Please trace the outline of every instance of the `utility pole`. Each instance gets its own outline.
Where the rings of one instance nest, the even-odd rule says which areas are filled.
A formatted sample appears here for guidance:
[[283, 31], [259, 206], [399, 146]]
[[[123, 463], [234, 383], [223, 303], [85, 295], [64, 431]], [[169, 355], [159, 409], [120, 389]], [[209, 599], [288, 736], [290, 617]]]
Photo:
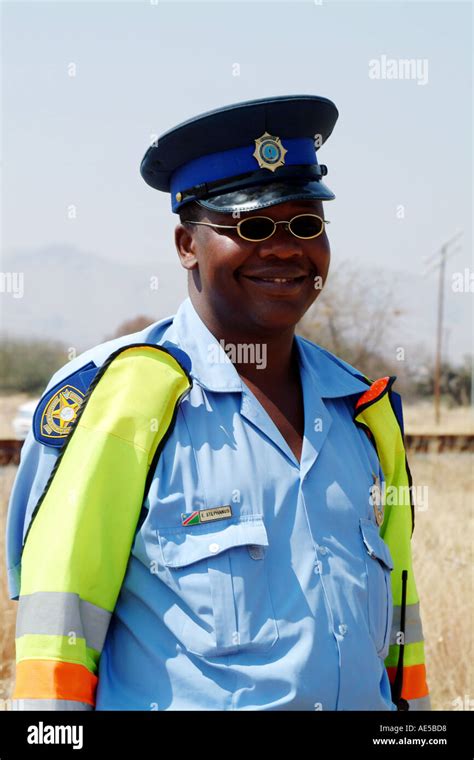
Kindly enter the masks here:
[[[437, 314], [436, 344], [434, 374], [434, 402], [435, 422], [438, 426], [440, 422], [441, 375], [442, 355], [442, 345], [444, 310], [444, 286], [446, 262], [449, 248], [462, 237], [463, 231], [458, 231], [455, 235], [442, 245], [439, 253], [435, 254], [436, 259], [439, 254], [439, 264], [436, 260], [434, 266], [429, 271], [439, 267], [438, 295]], [[459, 250], [457, 245], [456, 248], [450, 252], [450, 256]], [[432, 261], [434, 257], [430, 257]]]
[[440, 422], [440, 397], [441, 375], [441, 360], [442, 338], [443, 317], [444, 305], [444, 284], [447, 244], [444, 244], [441, 249], [440, 256], [439, 274], [438, 295], [438, 308], [437, 325], [436, 348], [435, 358], [434, 381], [434, 398], [435, 420], [437, 426]]

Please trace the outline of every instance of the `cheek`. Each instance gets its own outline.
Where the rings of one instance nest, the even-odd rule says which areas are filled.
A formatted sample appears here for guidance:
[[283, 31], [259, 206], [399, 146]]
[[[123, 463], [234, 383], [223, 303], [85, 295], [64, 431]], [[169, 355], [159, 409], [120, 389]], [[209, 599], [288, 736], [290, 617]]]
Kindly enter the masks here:
[[324, 280], [326, 280], [328, 274], [330, 263], [330, 251], [329, 248], [327, 252], [322, 259], [321, 264], [320, 266], [323, 279]]
[[199, 256], [199, 267], [201, 280], [210, 284], [214, 283], [218, 283], [229, 286], [234, 279], [234, 273], [245, 260], [247, 256], [241, 249], [232, 239], [223, 236], [219, 241], [218, 245], [214, 244], [210, 244], [203, 249]]
[[329, 267], [330, 261], [330, 247], [328, 239], [326, 237], [318, 246], [316, 250], [309, 251], [308, 256], [322, 277], [326, 278]]

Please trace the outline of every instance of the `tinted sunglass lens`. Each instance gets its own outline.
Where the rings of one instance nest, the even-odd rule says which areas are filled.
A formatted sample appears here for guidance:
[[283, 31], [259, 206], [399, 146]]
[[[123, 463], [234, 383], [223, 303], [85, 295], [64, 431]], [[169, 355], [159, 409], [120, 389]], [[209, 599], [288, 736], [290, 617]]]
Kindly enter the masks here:
[[290, 226], [293, 233], [301, 238], [311, 238], [320, 234], [323, 227], [323, 221], [316, 216], [308, 215], [302, 215], [293, 220]]
[[274, 229], [274, 224], [272, 220], [261, 217], [254, 217], [243, 220], [240, 224], [240, 232], [244, 238], [256, 241], [265, 239], [270, 236]]

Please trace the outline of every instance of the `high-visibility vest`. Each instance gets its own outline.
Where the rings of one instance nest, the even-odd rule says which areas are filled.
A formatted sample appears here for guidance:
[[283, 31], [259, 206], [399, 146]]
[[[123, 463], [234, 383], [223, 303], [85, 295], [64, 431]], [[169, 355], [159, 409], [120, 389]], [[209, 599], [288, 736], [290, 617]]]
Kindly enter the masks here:
[[[125, 575], [144, 500], [162, 448], [173, 426], [178, 406], [193, 384], [188, 372], [170, 351], [153, 344], [130, 344], [112, 353], [93, 379], [31, 519], [22, 552], [22, 568], [16, 631], [16, 680], [13, 696], [13, 709], [94, 709], [98, 667], [109, 625]], [[410, 550], [412, 515], [410, 507], [387, 507], [381, 533], [389, 546], [394, 562], [392, 577], [394, 619], [409, 639], [390, 647], [386, 662], [397, 705], [402, 677], [401, 697], [409, 702], [426, 696], [421, 626], [418, 622], [418, 600], [411, 567]], [[409, 478], [400, 426], [390, 404], [390, 378], [383, 378], [360, 397], [355, 410], [355, 422], [366, 427], [375, 441], [386, 481], [391, 485], [404, 485]], [[405, 613], [400, 609], [406, 592]], [[406, 583], [402, 584], [404, 570], [407, 574]], [[80, 478], [81, 469], [88, 477]]]
[[359, 397], [355, 405], [354, 416], [355, 423], [365, 429], [376, 448], [385, 480], [385, 487], [381, 504], [385, 500], [383, 520], [379, 533], [389, 547], [394, 566], [391, 575], [393, 607], [392, 641], [385, 662], [392, 690], [392, 699], [399, 709], [430, 709], [429, 693], [426, 678], [424, 643], [419, 600], [412, 566], [411, 539], [415, 525], [412, 480], [405, 449], [400, 396], [391, 389], [396, 376], [381, 378], [371, 383], [371, 387]]

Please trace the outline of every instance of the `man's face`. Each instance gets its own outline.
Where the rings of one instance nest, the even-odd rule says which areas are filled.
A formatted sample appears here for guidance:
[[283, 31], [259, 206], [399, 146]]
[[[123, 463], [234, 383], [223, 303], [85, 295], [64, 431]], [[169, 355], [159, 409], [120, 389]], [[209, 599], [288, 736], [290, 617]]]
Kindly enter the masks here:
[[[305, 240], [295, 237], [280, 224], [273, 236], [261, 242], [252, 242], [242, 239], [236, 231], [197, 225], [179, 225], [176, 229], [176, 243], [182, 265], [190, 271], [189, 291], [191, 299], [199, 313], [215, 324], [249, 333], [269, 334], [295, 325], [318, 296], [327, 276], [330, 259], [330, 245], [325, 231], [316, 238]], [[324, 218], [322, 202], [315, 200], [290, 201], [255, 211], [242, 213], [239, 218], [207, 210], [200, 220], [219, 224], [234, 225], [241, 219], [253, 216], [267, 216], [276, 221], [289, 220], [297, 214], [314, 213]], [[291, 278], [289, 283], [267, 282], [268, 278]]]

